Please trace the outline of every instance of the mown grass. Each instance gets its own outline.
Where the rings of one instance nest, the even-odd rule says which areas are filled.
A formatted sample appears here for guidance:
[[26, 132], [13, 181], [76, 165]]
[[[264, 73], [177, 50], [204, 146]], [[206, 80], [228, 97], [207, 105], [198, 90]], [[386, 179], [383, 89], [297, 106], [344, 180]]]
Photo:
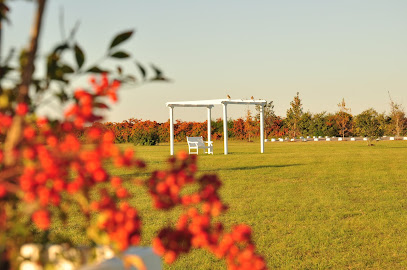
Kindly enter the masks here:
[[[407, 142], [401, 141], [380, 142], [370, 148], [363, 142], [348, 142], [266, 143], [265, 153], [261, 155], [259, 143], [250, 143], [231, 141], [229, 145], [230, 155], [223, 155], [223, 142], [215, 142], [215, 155], [199, 155], [199, 173], [217, 173], [223, 181], [221, 192], [222, 199], [231, 207], [221, 219], [228, 227], [233, 224], [244, 223], [252, 226], [257, 247], [260, 253], [265, 254], [269, 268], [293, 269], [407, 269]], [[152, 237], [159, 228], [175, 219], [179, 211], [161, 212], [152, 209], [151, 202], [143, 187], [132, 185], [131, 190], [135, 195], [134, 202], [142, 213], [144, 226], [143, 231], [143, 245], [149, 245]], [[147, 161], [149, 167], [147, 172], [119, 170], [112, 168], [112, 172], [127, 177], [147, 177], [149, 171], [166, 167], [166, 159], [169, 153], [169, 145], [135, 147], [137, 155]], [[166, 269], [225, 269], [224, 263], [205, 251], [195, 251], [181, 258]], [[175, 150], [188, 149], [185, 143], [176, 144]], [[129, 144], [122, 147], [134, 147]]]

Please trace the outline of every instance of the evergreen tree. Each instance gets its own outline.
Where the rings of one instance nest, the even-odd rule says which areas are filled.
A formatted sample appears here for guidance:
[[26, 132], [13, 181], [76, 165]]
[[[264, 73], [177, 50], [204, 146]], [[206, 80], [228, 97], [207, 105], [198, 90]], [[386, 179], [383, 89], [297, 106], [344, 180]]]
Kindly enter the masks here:
[[368, 139], [368, 146], [372, 145], [372, 141], [378, 138], [383, 135], [383, 130], [381, 127], [381, 122], [383, 121], [384, 117], [383, 115], [380, 115], [372, 108], [369, 109], [364, 111], [360, 114], [355, 117], [355, 124], [356, 134], [360, 136], [367, 137]]
[[288, 126], [289, 130], [289, 134], [291, 137], [295, 137], [299, 135], [300, 133], [300, 129], [299, 124], [301, 117], [303, 114], [303, 110], [301, 100], [299, 96], [299, 92], [297, 92], [297, 94], [294, 98], [290, 103], [291, 109], [290, 107], [287, 111], [286, 122]]
[[[266, 138], [270, 135], [272, 128], [277, 117], [274, 110], [274, 106], [273, 101], [269, 101], [271, 102], [267, 102], [263, 109], [264, 119], [264, 128], [266, 135], [265, 133]], [[260, 105], [256, 105], [256, 120], [259, 121], [260, 119]]]
[[252, 137], [254, 137], [257, 129], [256, 127], [256, 123], [257, 123], [253, 118], [250, 109], [248, 109], [247, 112], [245, 121], [245, 125], [246, 137], [249, 143], [250, 142], [251, 142]]
[[390, 112], [390, 116], [391, 120], [390, 125], [390, 133], [396, 136], [397, 137], [399, 137], [401, 133], [404, 129], [406, 125], [406, 122], [404, 110], [402, 109], [402, 105], [397, 103], [393, 101], [390, 95], [390, 91], [389, 94], [391, 111]]

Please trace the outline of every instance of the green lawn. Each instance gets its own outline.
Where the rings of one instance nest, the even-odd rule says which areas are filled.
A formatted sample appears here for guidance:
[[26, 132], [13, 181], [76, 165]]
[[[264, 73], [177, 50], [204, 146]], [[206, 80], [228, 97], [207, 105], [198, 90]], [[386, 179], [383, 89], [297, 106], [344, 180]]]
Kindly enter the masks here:
[[[298, 269], [407, 269], [407, 142], [401, 141], [378, 142], [375, 146], [369, 147], [363, 142], [299, 142], [295, 143], [283, 142], [265, 143], [265, 154], [260, 154], [260, 144], [231, 141], [229, 145], [230, 155], [223, 155], [223, 141], [215, 142], [215, 155], [199, 155], [198, 165], [201, 173], [218, 173], [224, 184], [221, 190], [222, 199], [229, 204], [230, 210], [220, 219], [228, 226], [239, 223], [246, 223], [252, 227], [259, 252], [265, 255], [269, 268]], [[177, 210], [170, 213], [163, 213], [152, 210], [151, 202], [143, 188], [135, 186], [130, 189], [137, 195], [135, 201], [143, 215], [143, 244], [147, 245], [157, 229], [176, 218]], [[226, 265], [204, 251], [194, 251], [193, 253], [180, 259], [167, 269], [223, 269]], [[169, 145], [147, 147], [135, 147], [137, 154], [148, 162], [150, 170], [166, 167], [165, 161], [169, 153]], [[115, 173], [129, 177], [146, 177], [147, 173], [139, 174], [134, 171], [121, 171]], [[187, 149], [186, 143], [175, 144], [175, 150]]]

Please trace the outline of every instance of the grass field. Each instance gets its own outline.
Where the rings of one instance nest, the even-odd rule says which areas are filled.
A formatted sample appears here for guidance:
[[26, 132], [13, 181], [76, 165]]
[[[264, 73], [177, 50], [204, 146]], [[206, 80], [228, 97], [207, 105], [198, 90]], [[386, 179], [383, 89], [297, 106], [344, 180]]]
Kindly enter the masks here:
[[[223, 142], [215, 142], [215, 155], [199, 155], [199, 167], [201, 173], [218, 173], [224, 184], [221, 191], [222, 198], [231, 208], [221, 219], [228, 226], [239, 223], [245, 223], [252, 226], [259, 253], [265, 254], [269, 268], [292, 269], [407, 269], [407, 142], [401, 141], [378, 142], [374, 147], [368, 147], [365, 142], [344, 142], [266, 143], [264, 155], [259, 153], [260, 144], [231, 141], [229, 145], [230, 155], [223, 155]], [[151, 202], [144, 189], [134, 186], [132, 190], [136, 196], [135, 202], [142, 213], [144, 226], [143, 237], [143, 244], [148, 245], [156, 230], [176, 217], [177, 209], [169, 214], [152, 210]], [[223, 269], [226, 265], [205, 251], [195, 251], [181, 259], [166, 269]], [[137, 155], [144, 158], [149, 165], [149, 170], [166, 167], [165, 161], [169, 153], [169, 145], [147, 147], [136, 147]], [[147, 173], [138, 174], [134, 171], [113, 171], [125, 177], [141, 176], [146, 177]], [[175, 144], [175, 150], [187, 149], [186, 143]]]

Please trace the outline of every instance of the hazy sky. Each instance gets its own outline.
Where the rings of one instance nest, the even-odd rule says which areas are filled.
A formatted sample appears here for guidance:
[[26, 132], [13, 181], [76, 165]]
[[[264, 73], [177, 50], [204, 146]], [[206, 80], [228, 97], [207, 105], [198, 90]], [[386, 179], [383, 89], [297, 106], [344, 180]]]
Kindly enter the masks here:
[[[155, 83], [122, 91], [120, 103], [114, 107], [109, 115], [110, 121], [121, 121], [132, 117], [162, 121], [168, 120], [167, 101], [175, 101], [225, 98], [228, 93], [233, 98], [261, 98], [274, 101], [276, 113], [284, 116], [296, 92], [300, 92], [305, 111], [317, 112], [337, 110], [337, 105], [343, 97], [355, 115], [372, 106], [380, 112], [389, 111], [388, 90], [393, 99], [407, 107], [407, 0], [350, 0], [332, 1], [320, 0], [266, 1], [210, 0], [204, 1], [106, 0], [50, 0], [46, 12], [45, 26], [41, 42], [41, 52], [47, 52], [61, 37], [58, 17], [60, 8], [64, 6], [65, 26], [69, 30], [79, 19], [80, 25], [77, 39], [87, 53], [87, 63], [94, 61], [104, 54], [112, 36], [119, 31], [135, 28], [137, 32], [133, 39], [122, 46], [134, 54], [137, 60], [145, 64], [153, 63], [162, 68], [167, 76], [173, 79], [173, 83]], [[18, 44], [20, 48], [26, 43], [32, 18], [33, 4], [26, 1], [17, 1], [11, 5], [11, 25], [5, 26], [5, 47]], [[206, 116], [206, 109], [175, 109], [176, 119], [202, 121]], [[229, 116], [235, 118], [245, 115], [246, 106], [230, 106]], [[137, 68], [130, 62], [125, 65], [136, 74]], [[221, 108], [216, 108], [213, 114], [214, 119], [221, 115]]]

